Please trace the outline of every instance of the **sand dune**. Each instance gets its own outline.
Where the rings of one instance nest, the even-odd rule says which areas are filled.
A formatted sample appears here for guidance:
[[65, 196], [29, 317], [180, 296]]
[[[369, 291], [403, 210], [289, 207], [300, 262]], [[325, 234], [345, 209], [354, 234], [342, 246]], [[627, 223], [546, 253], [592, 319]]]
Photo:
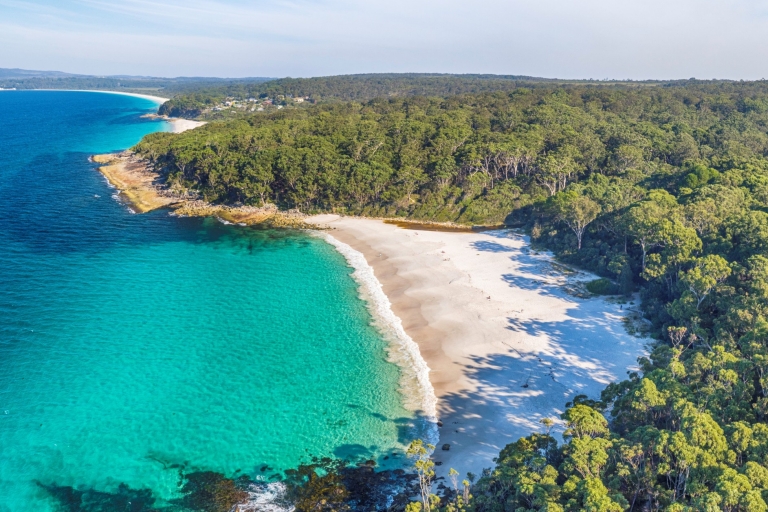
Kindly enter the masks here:
[[[549, 254], [533, 252], [526, 238], [509, 230], [460, 233], [402, 229], [384, 221], [323, 215], [309, 218], [309, 222], [330, 226], [329, 234], [365, 255], [391, 302], [393, 311], [402, 321], [406, 332], [417, 344], [430, 369], [430, 378], [437, 396], [438, 416], [442, 423], [439, 445], [435, 453], [439, 474], [446, 474], [449, 467], [479, 474], [506, 444], [535, 431], [544, 431], [540, 419], [562, 414], [565, 403], [582, 393], [596, 399], [607, 383], [625, 378], [627, 370], [634, 368], [647, 340], [629, 335], [621, 322], [628, 308], [608, 299], [579, 297], [579, 283], [596, 277], [582, 272], [573, 273], [554, 262]], [[450, 451], [442, 451], [442, 444], [450, 444]]]

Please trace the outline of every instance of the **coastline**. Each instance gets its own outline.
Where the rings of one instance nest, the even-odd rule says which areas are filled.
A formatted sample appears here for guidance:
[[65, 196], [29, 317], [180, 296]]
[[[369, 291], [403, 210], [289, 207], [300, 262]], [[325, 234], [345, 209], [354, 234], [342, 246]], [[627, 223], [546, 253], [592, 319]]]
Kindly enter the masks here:
[[[70, 90], [76, 92], [91, 92], [109, 94], [115, 94], [120, 95], [131, 96], [150, 100], [160, 105], [170, 100], [170, 98], [166, 98], [152, 95], [143, 94], [117, 91], [99, 90]], [[60, 90], [63, 91], [69, 91], [67, 90]]]
[[435, 394], [440, 441], [433, 456], [438, 476], [446, 476], [449, 468], [481, 475], [505, 445], [533, 432], [547, 430], [538, 422], [546, 417], [556, 420], [554, 432], [562, 432], [561, 414], [566, 403], [581, 393], [595, 399], [609, 382], [623, 380], [626, 371], [636, 369], [636, 359], [643, 354], [646, 340], [628, 334], [622, 322], [634, 311], [613, 300], [584, 295], [583, 283], [596, 277], [585, 272], [574, 272], [556, 263], [549, 254], [532, 251], [526, 238], [507, 229], [471, 232], [406, 229], [379, 220], [322, 215], [307, 218], [308, 223], [329, 228], [325, 235], [337, 249], [342, 243], [364, 257], [406, 335], [418, 345], [420, 355], [429, 369], [429, 378]]
[[[377, 280], [373, 269], [366, 260], [363, 254], [325, 232], [321, 232], [317, 234], [337, 250], [354, 270], [352, 276], [359, 285], [361, 297], [367, 304], [371, 311], [374, 324], [389, 344], [388, 350], [389, 360], [401, 368], [400, 391], [403, 395], [406, 409], [411, 410], [435, 427], [437, 422], [437, 399], [429, 377], [430, 368], [422, 357], [418, 346], [405, 331], [401, 320], [393, 313], [391, 303], [383, 290], [381, 283]], [[437, 431], [428, 426], [430, 443], [437, 443]]]
[[[129, 96], [145, 99], [152, 101], [157, 104], [158, 107], [169, 100], [169, 98], [151, 95], [118, 91], [79, 89], [33, 89], [37, 91], [81, 92], [87, 92], [107, 94], [111, 94]], [[173, 118], [152, 114], [151, 117], [162, 119], [171, 125], [170, 133], [180, 133], [208, 124], [204, 121], [199, 121], [180, 118]]]
[[628, 334], [623, 322], [637, 313], [613, 300], [589, 296], [582, 285], [598, 276], [573, 271], [555, 262], [550, 255], [532, 250], [526, 238], [508, 229], [473, 229], [465, 227], [327, 215], [307, 216], [297, 211], [281, 212], [273, 205], [257, 208], [214, 205], [171, 193], [148, 163], [127, 152], [93, 157], [95, 162], [109, 164], [98, 169], [141, 212], [166, 207], [183, 216], [213, 216], [224, 222], [314, 230], [345, 257], [378, 329], [389, 343], [389, 359], [402, 369], [400, 386], [405, 406], [427, 420], [426, 441], [438, 446], [433, 456], [438, 476], [446, 476], [450, 468], [479, 475], [507, 444], [530, 434], [547, 430], [539, 422], [546, 417], [555, 420], [554, 433], [563, 432], [559, 417], [566, 403], [581, 393], [596, 399], [608, 383], [622, 380], [644, 352], [645, 340]]
[[31, 91], [38, 91], [73, 92], [86, 92], [132, 96], [150, 100], [160, 105], [170, 100], [167, 98], [151, 95], [118, 91], [99, 90], [87, 89], [24, 89]]
[[157, 183], [158, 175], [147, 171], [147, 164], [128, 153], [116, 154], [94, 155], [90, 159], [99, 166], [98, 170], [106, 179], [130, 205], [131, 210], [135, 213], [145, 213], [159, 208], [168, 207], [179, 202], [178, 198], [159, 194], [160, 187]]
[[171, 124], [171, 133], [180, 133], [208, 124], [204, 121], [199, 121], [180, 118], [172, 118], [165, 115], [153, 114], [147, 114], [141, 117], [162, 120]]
[[[208, 124], [204, 121], [199, 121], [180, 118], [171, 118], [167, 116], [163, 116], [154, 113], [150, 117], [161, 119], [171, 124], [171, 133], [180, 133]], [[108, 94], [115, 94], [136, 97], [150, 100], [154, 102], [159, 106], [171, 99], [157, 96], [137, 93], [133, 93], [117, 91], [95, 90], [80, 90], [77, 92], [92, 92]]]
[[171, 118], [165, 117], [164, 120], [171, 124], [171, 133], [180, 133], [208, 124], [204, 121], [198, 121], [179, 118]]

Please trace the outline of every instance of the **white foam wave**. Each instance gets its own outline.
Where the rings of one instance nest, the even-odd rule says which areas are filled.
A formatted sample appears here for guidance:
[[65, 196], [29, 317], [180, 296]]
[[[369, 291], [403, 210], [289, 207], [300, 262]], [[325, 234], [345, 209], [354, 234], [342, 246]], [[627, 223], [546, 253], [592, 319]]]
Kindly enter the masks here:
[[132, 208], [130, 204], [126, 201], [124, 199], [121, 195], [121, 191], [119, 191], [111, 195], [112, 199], [113, 199], [119, 204], [125, 207], [128, 212], [132, 214], [137, 214], [138, 212]]
[[389, 343], [389, 352], [390, 360], [401, 368], [401, 391], [404, 396], [404, 404], [408, 409], [425, 415], [429, 426], [425, 441], [436, 445], [439, 435], [436, 426], [437, 406], [437, 399], [429, 377], [430, 368], [422, 357], [418, 346], [404, 330], [401, 319], [394, 314], [391, 308], [391, 303], [385, 294], [382, 285], [375, 276], [373, 269], [362, 254], [327, 233], [321, 232], [317, 234], [343, 255], [354, 271], [352, 276], [360, 286], [360, 295], [366, 302], [374, 320], [375, 325]]
[[236, 505], [234, 509], [235, 512], [292, 512], [296, 509], [292, 505], [284, 504], [285, 486], [282, 482], [274, 482], [270, 483], [252, 483], [248, 490], [249, 497], [247, 502]]

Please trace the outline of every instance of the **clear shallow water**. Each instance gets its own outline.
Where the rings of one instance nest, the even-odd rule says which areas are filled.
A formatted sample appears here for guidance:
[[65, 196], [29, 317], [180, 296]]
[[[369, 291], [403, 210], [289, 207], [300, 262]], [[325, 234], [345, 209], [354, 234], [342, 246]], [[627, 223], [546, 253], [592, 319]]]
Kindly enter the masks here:
[[68, 92], [1, 92], [0, 97], [0, 319], [0, 511], [55, 510], [54, 503], [36, 482], [114, 491], [121, 482], [135, 488], [149, 487], [163, 499], [176, 495], [179, 463], [191, 469], [258, 475], [263, 464], [280, 471], [316, 455], [379, 457], [418, 435], [397, 391], [399, 370], [387, 361], [386, 344], [373, 326], [343, 257], [322, 240], [302, 234], [225, 226], [209, 219], [178, 219], [161, 212], [135, 216], [110, 196], [114, 193], [86, 157], [91, 154], [127, 148], [149, 132], [167, 129], [166, 124], [139, 117], [156, 107], [151, 101], [127, 96]]

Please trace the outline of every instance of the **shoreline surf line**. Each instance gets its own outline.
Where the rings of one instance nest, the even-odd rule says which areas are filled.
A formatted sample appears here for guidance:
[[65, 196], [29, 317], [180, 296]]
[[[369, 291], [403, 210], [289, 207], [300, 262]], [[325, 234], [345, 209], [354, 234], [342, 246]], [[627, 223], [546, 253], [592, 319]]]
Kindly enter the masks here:
[[157, 96], [138, 93], [133, 93], [118, 91], [99, 90], [81, 89], [16, 89], [17, 92], [27, 91], [40, 92], [81, 92], [94, 93], [113, 94], [137, 97], [150, 100], [156, 103], [159, 106], [171, 99]]
[[425, 441], [436, 446], [439, 440], [439, 432], [437, 426], [437, 397], [429, 377], [430, 368], [422, 356], [418, 344], [406, 333], [401, 320], [392, 310], [391, 303], [382, 286], [364, 255], [347, 244], [340, 241], [327, 232], [312, 230], [313, 235], [321, 238], [345, 258], [349, 266], [354, 269], [352, 276], [358, 285], [361, 299], [364, 300], [373, 319], [373, 323], [388, 344], [388, 360], [399, 367], [402, 373], [399, 386], [405, 408], [424, 417], [427, 429]]
[[[170, 100], [170, 98], [168, 98], [152, 95], [137, 93], [124, 92], [120, 91], [96, 90], [57, 90], [59, 91], [68, 92], [66, 91], [79, 92], [89, 92], [109, 94], [113, 94], [129, 96], [141, 98], [145, 99], [150, 100], [158, 104], [158, 106]], [[36, 89], [39, 90], [47, 90], [45, 89]]]

